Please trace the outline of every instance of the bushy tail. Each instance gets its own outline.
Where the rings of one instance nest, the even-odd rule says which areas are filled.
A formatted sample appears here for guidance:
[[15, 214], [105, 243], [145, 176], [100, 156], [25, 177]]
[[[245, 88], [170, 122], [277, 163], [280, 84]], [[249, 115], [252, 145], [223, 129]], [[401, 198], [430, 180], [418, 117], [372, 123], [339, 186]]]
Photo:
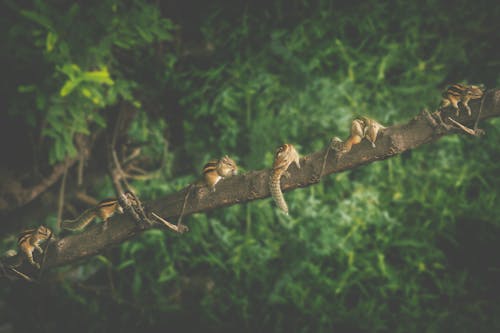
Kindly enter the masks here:
[[61, 225], [62, 229], [66, 229], [72, 231], [81, 230], [87, 226], [96, 216], [95, 209], [91, 208], [83, 212], [80, 216], [73, 220], [64, 220]]
[[269, 187], [270, 192], [278, 208], [279, 208], [286, 214], [288, 214], [288, 207], [280, 187], [280, 181], [281, 173], [277, 172], [276, 174], [274, 171], [270, 178]]

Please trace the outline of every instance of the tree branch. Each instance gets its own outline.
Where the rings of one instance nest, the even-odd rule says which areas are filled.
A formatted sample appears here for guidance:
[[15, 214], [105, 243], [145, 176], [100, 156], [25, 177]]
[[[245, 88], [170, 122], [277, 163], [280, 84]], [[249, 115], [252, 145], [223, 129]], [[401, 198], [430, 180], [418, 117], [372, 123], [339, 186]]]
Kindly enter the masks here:
[[[369, 163], [388, 158], [427, 143], [433, 142], [445, 135], [462, 132], [462, 130], [446, 131], [439, 127], [429, 115], [423, 112], [407, 123], [389, 127], [379, 134], [376, 149], [365, 140], [353, 147], [351, 151], [338, 159], [334, 151], [330, 151], [322, 175], [335, 173], [355, 168]], [[52, 241], [48, 249], [45, 266], [47, 268], [68, 264], [96, 254], [110, 246], [118, 244], [140, 233], [132, 217], [125, 214], [111, 218], [105, 231], [101, 223], [81, 233]], [[216, 192], [211, 192], [204, 188], [199, 189], [191, 195], [186, 205], [184, 213], [186, 215], [258, 199], [269, 197], [268, 183], [270, 169], [252, 171], [240, 176], [235, 176], [218, 182]], [[286, 191], [319, 183], [327, 148], [302, 157], [300, 170], [294, 167], [290, 168], [291, 177], [282, 180], [282, 189]], [[164, 216], [169, 220], [176, 220], [181, 210], [187, 188], [150, 203], [147, 211], [152, 211]], [[500, 116], [500, 88], [485, 93], [480, 120]], [[473, 112], [470, 118], [463, 109], [457, 118], [453, 110], [434, 111], [433, 116], [443, 119], [450, 117], [467, 126], [473, 126], [479, 110], [480, 100], [473, 100], [469, 104]], [[6, 265], [14, 258], [5, 261]], [[27, 270], [33, 268], [24, 266]], [[269, 147], [271, 151], [275, 147]]]
[[43, 179], [37, 184], [27, 188], [23, 186], [21, 181], [15, 179], [9, 180], [3, 185], [3, 189], [0, 193], [0, 212], [3, 211], [12, 210], [27, 204], [32, 201], [56, 182], [57, 182], [67, 169], [74, 165], [77, 160], [76, 158], [66, 158], [65, 161], [59, 163], [54, 166], [50, 175]]
[[[29, 203], [46, 191], [62, 177], [81, 157], [72, 158], [68, 157], [65, 160], [53, 166], [50, 174], [44, 178], [37, 184], [28, 187], [24, 187], [22, 179], [8, 179], [4, 184], [0, 184], [0, 213], [2, 213], [16, 209]], [[90, 136], [77, 135], [75, 139], [78, 145], [85, 147], [86, 152], [82, 154], [85, 159], [89, 156], [92, 146], [100, 134], [100, 130]]]

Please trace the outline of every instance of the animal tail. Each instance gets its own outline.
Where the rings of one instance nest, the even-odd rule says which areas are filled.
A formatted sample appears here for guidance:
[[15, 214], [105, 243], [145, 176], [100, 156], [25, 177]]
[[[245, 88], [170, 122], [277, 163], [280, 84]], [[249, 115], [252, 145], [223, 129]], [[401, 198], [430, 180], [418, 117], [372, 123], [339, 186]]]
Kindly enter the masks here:
[[61, 225], [62, 229], [66, 229], [72, 231], [80, 230], [86, 227], [96, 216], [96, 214], [93, 208], [90, 208], [83, 212], [80, 216], [73, 220], [64, 220]]
[[269, 187], [270, 193], [278, 208], [281, 209], [284, 213], [288, 215], [288, 207], [283, 195], [282, 190], [281, 192], [280, 181], [281, 173], [276, 173], [274, 171], [270, 178]]

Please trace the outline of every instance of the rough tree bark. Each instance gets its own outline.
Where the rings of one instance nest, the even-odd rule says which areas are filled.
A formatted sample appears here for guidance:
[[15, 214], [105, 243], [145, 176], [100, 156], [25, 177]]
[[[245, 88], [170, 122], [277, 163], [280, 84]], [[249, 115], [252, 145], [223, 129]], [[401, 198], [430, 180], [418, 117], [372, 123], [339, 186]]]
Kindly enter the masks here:
[[[330, 151], [323, 171], [323, 163], [327, 148], [304, 156], [301, 160], [301, 169], [290, 167], [291, 177], [282, 180], [282, 189], [286, 191], [315, 184], [320, 181], [320, 174], [326, 175], [352, 169], [376, 161], [385, 159], [421, 145], [435, 141], [445, 135], [465, 132], [462, 131], [447, 131], [435, 124], [425, 112], [421, 113], [407, 123], [389, 127], [378, 136], [376, 149], [372, 147], [365, 139], [337, 161], [334, 151]], [[103, 230], [103, 223], [93, 226], [81, 233], [52, 241], [48, 247], [44, 268], [55, 267], [71, 263], [96, 254], [108, 247], [118, 244], [140, 233], [150, 227], [138, 228], [137, 223], [128, 215], [119, 215], [110, 219], [106, 230]], [[269, 196], [268, 183], [270, 169], [264, 169], [229, 178], [218, 183], [216, 192], [210, 193], [203, 187], [192, 192], [184, 210], [184, 216], [199, 212], [208, 211], [212, 209], [264, 198]], [[156, 213], [174, 222], [181, 211], [187, 188], [147, 204], [147, 211]], [[484, 97], [480, 120], [500, 116], [500, 89], [488, 90]], [[473, 112], [470, 118], [463, 109], [458, 118], [452, 110], [437, 111], [432, 114], [446, 120], [449, 115], [464, 125], [472, 127], [477, 116], [480, 106], [480, 100], [474, 100], [469, 103]], [[30, 271], [31, 267], [23, 266], [22, 271]], [[181, 237], [189, 237], [188, 233]], [[4, 274], [0, 271], [0, 277]]]

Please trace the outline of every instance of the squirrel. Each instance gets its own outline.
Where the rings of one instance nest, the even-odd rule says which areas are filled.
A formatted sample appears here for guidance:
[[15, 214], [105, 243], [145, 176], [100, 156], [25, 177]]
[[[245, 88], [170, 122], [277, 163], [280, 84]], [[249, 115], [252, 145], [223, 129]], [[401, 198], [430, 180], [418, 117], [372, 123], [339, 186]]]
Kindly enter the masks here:
[[460, 101], [466, 109], [470, 117], [471, 115], [471, 110], [468, 103], [471, 99], [478, 99], [482, 97], [484, 93], [483, 87], [472, 85], [468, 86], [463, 84], [457, 84], [450, 85], [442, 95], [442, 100], [439, 109], [447, 108], [450, 104], [456, 111], [456, 116], [460, 115], [459, 114], [459, 108], [458, 104]]
[[220, 180], [238, 174], [238, 168], [234, 160], [233, 160], [226, 155], [219, 160], [215, 159], [210, 160], [203, 168], [202, 174], [203, 172], [204, 181], [198, 182], [194, 185], [199, 185], [206, 184], [210, 189], [213, 193], [215, 190], [215, 186]]
[[281, 191], [280, 183], [280, 179], [282, 175], [287, 175], [287, 170], [291, 163], [295, 163], [300, 170], [299, 154], [295, 148], [292, 144], [284, 144], [276, 149], [275, 157], [269, 183], [269, 188], [271, 195], [277, 206], [279, 208], [286, 214], [288, 215], [288, 207]]
[[349, 152], [351, 149], [353, 145], [359, 144], [362, 140], [364, 136], [365, 128], [364, 121], [360, 119], [354, 119], [352, 122], [351, 126], [350, 137], [347, 139], [342, 148], [342, 152]]
[[107, 223], [107, 220], [117, 212], [121, 214], [124, 212], [117, 199], [112, 198], [103, 200], [97, 204], [97, 206], [90, 208], [86, 210], [79, 216], [73, 220], [66, 220], [62, 222], [61, 227], [65, 229], [73, 231], [78, 230], [82, 230], [89, 224], [97, 217], [98, 217], [106, 223]]
[[364, 128], [364, 135], [367, 140], [371, 143], [373, 148], [375, 148], [376, 147], [375, 142], [377, 138], [379, 131], [382, 130], [386, 129], [386, 128], [376, 121], [370, 118], [364, 117], [360, 117], [364, 122], [365, 127]]
[[372, 119], [367, 117], [362, 116], [353, 120], [351, 127], [350, 137], [346, 141], [341, 149], [342, 152], [345, 153], [350, 151], [353, 145], [359, 144], [365, 137], [372, 145], [375, 149], [375, 144], [379, 131], [386, 128], [376, 121]]
[[40, 225], [40, 227], [23, 230], [19, 235], [17, 244], [21, 251], [32, 265], [40, 269], [40, 265], [34, 261], [33, 256], [34, 251], [36, 250], [40, 253], [43, 253], [43, 249], [39, 245], [52, 237], [52, 230], [47, 227]]
[[215, 192], [215, 187], [218, 182], [222, 179], [237, 175], [238, 171], [238, 167], [235, 161], [226, 155], [219, 159], [213, 159], [206, 163], [202, 170], [203, 178], [189, 185], [186, 192], [184, 199], [182, 208], [177, 224], [177, 228], [183, 232], [188, 230], [186, 226], [182, 225], [182, 219], [187, 201], [193, 187], [200, 187], [205, 185], [209, 188], [211, 192]]

